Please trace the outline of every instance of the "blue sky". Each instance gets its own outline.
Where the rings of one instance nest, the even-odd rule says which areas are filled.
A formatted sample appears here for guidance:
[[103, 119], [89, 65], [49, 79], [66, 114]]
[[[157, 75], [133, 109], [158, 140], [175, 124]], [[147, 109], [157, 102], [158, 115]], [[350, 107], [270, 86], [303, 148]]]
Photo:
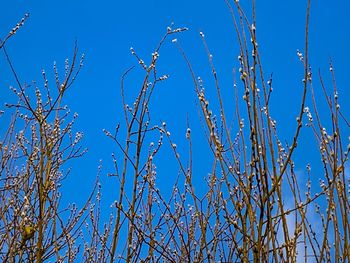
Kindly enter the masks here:
[[[26, 12], [30, 12], [30, 17], [23, 28], [7, 43], [7, 48], [22, 81], [30, 83], [34, 80], [41, 80], [41, 69], [45, 69], [51, 79], [53, 60], [63, 69], [65, 58], [70, 58], [77, 39], [79, 51], [86, 54], [84, 67], [75, 85], [67, 95], [66, 102], [73, 112], [79, 112], [79, 118], [74, 129], [84, 132], [83, 145], [90, 149], [88, 154], [81, 159], [71, 163], [72, 173], [65, 190], [71, 201], [79, 201], [82, 195], [76, 190], [77, 186], [86, 193], [93, 186], [100, 158], [104, 163], [103, 175], [111, 171], [110, 153], [116, 150], [112, 142], [101, 133], [103, 128], [110, 129], [123, 120], [119, 86], [120, 77], [127, 68], [138, 63], [128, 50], [132, 46], [145, 61], [149, 61], [151, 54], [171, 22], [180, 27], [189, 27], [188, 31], [177, 37], [187, 53], [197, 74], [202, 76], [207, 85], [208, 94], [214, 94], [210, 87], [214, 88], [205, 52], [198, 33], [203, 31], [214, 58], [222, 86], [229, 89], [232, 84], [232, 67], [238, 68], [237, 57], [239, 53], [229, 12], [223, 0], [211, 1], [166, 0], [132, 1], [7, 1], [1, 4], [0, 15], [0, 36], [4, 37]], [[301, 83], [303, 68], [296, 54], [297, 49], [304, 50], [304, 29], [306, 0], [282, 1], [264, 0], [257, 3], [257, 29], [259, 46], [266, 76], [273, 72], [275, 86], [272, 103], [272, 111], [278, 122], [278, 129], [286, 135], [283, 139], [290, 141], [295, 122], [296, 110], [301, 92]], [[191, 125], [198, 140], [194, 145], [194, 154], [200, 160], [195, 163], [198, 174], [198, 183], [208, 172], [210, 167], [202, 153], [208, 150], [206, 146], [202, 146], [203, 139], [195, 105], [196, 99], [188, 70], [179, 52], [169, 40], [161, 51], [159, 68], [160, 74], [170, 74], [170, 79], [160, 84], [154, 96], [152, 118], [154, 123], [166, 121], [175, 141], [180, 147], [185, 144], [186, 118], [190, 117]], [[348, 12], [350, 5], [347, 0], [330, 1], [312, 1], [310, 32], [310, 62], [316, 77], [318, 68], [323, 73], [325, 79], [329, 81], [328, 62], [331, 57], [334, 64], [343, 110], [349, 113], [349, 107], [346, 103], [346, 98], [350, 95], [348, 73], [349, 51], [350, 41]], [[7, 88], [15, 84], [2, 53], [0, 59], [0, 104], [14, 99]], [[158, 162], [160, 175], [175, 177], [178, 169], [171, 170], [167, 167], [175, 167], [168, 150], [164, 150]], [[132, 95], [140, 85], [138, 81], [142, 76], [142, 71], [136, 69], [128, 76], [127, 89]], [[300, 153], [296, 159], [299, 170], [303, 169], [310, 158], [316, 162], [320, 157], [309, 153]], [[104, 193], [110, 203], [117, 196], [113, 194], [113, 186], [108, 179], [104, 177]], [[306, 147], [314, 142], [308, 134], [304, 140]]]

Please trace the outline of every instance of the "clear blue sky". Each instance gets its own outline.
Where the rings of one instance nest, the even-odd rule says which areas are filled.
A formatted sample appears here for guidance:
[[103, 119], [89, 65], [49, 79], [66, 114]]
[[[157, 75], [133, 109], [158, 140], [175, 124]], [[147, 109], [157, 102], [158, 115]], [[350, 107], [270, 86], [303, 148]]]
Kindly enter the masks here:
[[[103, 174], [111, 171], [110, 153], [116, 150], [112, 142], [102, 134], [102, 128], [113, 129], [116, 123], [123, 121], [119, 84], [122, 73], [131, 66], [137, 65], [137, 61], [131, 55], [129, 49], [131, 45], [145, 61], [149, 60], [154, 48], [171, 22], [180, 27], [184, 26], [190, 29], [178, 38], [189, 56], [197, 73], [208, 83], [207, 90], [213, 87], [205, 52], [200, 40], [199, 31], [204, 32], [216, 64], [223, 88], [231, 88], [232, 82], [231, 68], [238, 67], [237, 56], [239, 52], [235, 40], [235, 36], [229, 13], [223, 0], [209, 1], [169, 0], [129, 1], [3, 1], [0, 10], [0, 36], [4, 37], [26, 12], [30, 12], [30, 17], [23, 28], [6, 44], [22, 82], [30, 83], [34, 80], [41, 80], [41, 69], [46, 69], [52, 79], [53, 60], [63, 69], [65, 58], [71, 57], [75, 40], [78, 41], [79, 51], [86, 54], [85, 65], [75, 85], [67, 95], [66, 102], [70, 107], [72, 112], [79, 112], [79, 118], [74, 129], [85, 132], [83, 144], [89, 149], [88, 154], [81, 159], [70, 164], [73, 169], [66, 190], [71, 201], [79, 200], [80, 195], [76, 190], [78, 186], [86, 192], [92, 187], [100, 159], [103, 159], [104, 167]], [[292, 107], [298, 104], [301, 89], [302, 67], [296, 54], [297, 49], [304, 50], [304, 29], [306, 0], [282, 1], [264, 0], [257, 3], [257, 29], [259, 46], [266, 75], [274, 74], [273, 113], [278, 122], [279, 130], [286, 133], [285, 140], [290, 141], [290, 132], [294, 130], [290, 124], [295, 124], [296, 109]], [[350, 60], [350, 21], [348, 13], [350, 2], [345, 0], [331, 1], [312, 1], [310, 40], [311, 65], [316, 76], [317, 70], [321, 69], [327, 80], [329, 58], [333, 59], [343, 110], [349, 114], [349, 104], [345, 104], [350, 93], [349, 89], [348, 64]], [[186, 118], [189, 113], [194, 133], [201, 138], [201, 129], [198, 121], [192, 82], [184, 62], [177, 49], [169, 41], [160, 53], [160, 74], [170, 74], [170, 79], [160, 85], [154, 95], [152, 119], [154, 123], [166, 121], [178, 146], [185, 145]], [[0, 58], [0, 104], [14, 99], [7, 88], [14, 83], [2, 52]], [[199, 182], [209, 171], [210, 167], [201, 153], [207, 150], [201, 143], [202, 138], [195, 145], [196, 166]], [[172, 162], [165, 149], [158, 160], [159, 176], [176, 176], [178, 169], [168, 169]], [[142, 71], [136, 70], [130, 74], [127, 87], [132, 93], [141, 85], [137, 81], [142, 75]], [[299, 154], [297, 168], [303, 169], [309, 160], [318, 160], [320, 156], [314, 156]], [[113, 194], [113, 184], [104, 184], [105, 194], [110, 202], [117, 196]], [[306, 137], [305, 143], [314, 142]], [[102, 182], [111, 182], [105, 177]]]

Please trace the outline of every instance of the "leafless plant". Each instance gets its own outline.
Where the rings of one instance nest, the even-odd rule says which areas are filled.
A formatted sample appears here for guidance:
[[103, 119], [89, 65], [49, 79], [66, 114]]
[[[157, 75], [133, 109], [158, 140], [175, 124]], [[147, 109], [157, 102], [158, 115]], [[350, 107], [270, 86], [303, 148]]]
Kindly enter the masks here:
[[[333, 80], [333, 100], [321, 81], [331, 114], [332, 131], [329, 136], [319, 118], [313, 88], [312, 73], [309, 64], [308, 40], [310, 5], [309, 0], [306, 13], [305, 40], [304, 54], [298, 51], [304, 70], [298, 115], [296, 119], [294, 135], [290, 143], [283, 143], [277, 130], [277, 124], [270, 113], [270, 98], [272, 94], [272, 77], [265, 78], [256, 37], [255, 4], [253, 0], [252, 22], [248, 19], [238, 2], [226, 2], [231, 14], [240, 48], [238, 60], [240, 81], [234, 83], [236, 112], [234, 120], [240, 124], [237, 131], [233, 133], [221, 94], [222, 90], [211, 52], [201, 31], [200, 35], [207, 53], [215, 84], [219, 109], [212, 109], [206, 96], [202, 78], [196, 76], [189, 59], [179, 43], [174, 39], [189, 68], [195, 88], [207, 140], [212, 152], [213, 168], [206, 182], [207, 192], [203, 197], [197, 194], [193, 183], [191, 129], [187, 129], [190, 156], [186, 163], [182, 161], [165, 123], [150, 127], [149, 98], [158, 80], [155, 63], [159, 49], [154, 53], [149, 67], [132, 51], [145, 71], [145, 79], [132, 108], [124, 100], [124, 75], [122, 79], [122, 93], [127, 134], [123, 144], [118, 138], [119, 124], [114, 134], [106, 131], [107, 136], [113, 139], [123, 155], [123, 161], [113, 157], [119, 182], [119, 198], [116, 202], [116, 215], [110, 262], [116, 261], [115, 250], [119, 251], [119, 260], [129, 262], [139, 261], [194, 262], [266, 262], [327, 261], [344, 262], [349, 260], [349, 214], [348, 179], [345, 173], [349, 149], [343, 145], [339, 122], [343, 120], [349, 126], [339, 107], [336, 85]], [[312, 129], [319, 144], [326, 180], [321, 180], [321, 187], [312, 190], [311, 166], [307, 165], [308, 182], [306, 188], [298, 183], [293, 156], [300, 140], [301, 131], [307, 127]], [[170, 200], [165, 200], [156, 185], [154, 157], [163, 143], [163, 136], [169, 141], [179, 165], [180, 174], [185, 180], [184, 186], [175, 183]], [[161, 133], [157, 144], [146, 147], [144, 141], [155, 132]], [[311, 224], [317, 212], [320, 216], [323, 230], [322, 234]], [[310, 108], [306, 106], [308, 97], [312, 98], [316, 124], [313, 119]], [[119, 243], [121, 233], [128, 233], [126, 241]], [[131, 177], [133, 183], [126, 188], [126, 183]], [[243, 104], [238, 96], [243, 91]], [[246, 124], [241, 116], [247, 116]], [[334, 72], [331, 65], [331, 72], [334, 80]], [[292, 201], [292, 206], [286, 205]]]
[[[76, 243], [86, 207], [79, 209], [73, 204], [64, 209], [60, 204], [62, 196], [60, 190], [63, 179], [68, 175], [69, 170], [66, 164], [69, 160], [82, 156], [85, 151], [79, 144], [83, 134], [81, 132], [73, 133], [73, 126], [77, 113], [67, 122], [71, 115], [63, 100], [64, 95], [74, 82], [81, 68], [84, 59], [77, 61], [77, 48], [75, 48], [71, 62], [67, 59], [65, 63], [63, 79], [61, 81], [58, 67], [54, 63], [54, 83], [50, 82], [45, 71], [42, 71], [43, 83], [42, 88], [35, 82], [31, 85], [23, 84], [5, 47], [5, 41], [17, 31], [23, 24], [28, 15], [25, 16], [1, 43], [2, 50], [15, 79], [16, 87], [10, 88], [17, 97], [17, 103], [6, 105], [7, 109], [6, 113], [12, 116], [7, 130], [0, 142], [0, 201], [1, 205], [0, 214], [0, 244], [1, 258], [3, 262], [43, 262], [47, 260], [64, 261], [72, 262], [77, 257], [79, 244]], [[52, 86], [56, 86], [56, 91]]]
[[[77, 50], [75, 50], [71, 65], [66, 63], [64, 81], [59, 81], [58, 71], [55, 65], [56, 95], [51, 94], [45, 72], [43, 73], [46, 102], [42, 101], [42, 92], [35, 86], [35, 103], [27, 93], [28, 87], [21, 84], [3, 45], [4, 52], [16, 78], [18, 88], [13, 90], [18, 97], [18, 104], [7, 105], [15, 110], [12, 120], [1, 144], [0, 219], [1, 234], [0, 245], [3, 259], [8, 261], [25, 260], [42, 262], [47, 259], [70, 262], [82, 258], [86, 262], [344, 262], [350, 261], [349, 190], [348, 159], [350, 144], [344, 137], [350, 126], [340, 106], [333, 65], [330, 62], [331, 92], [319, 73], [319, 83], [313, 79], [309, 61], [309, 32], [310, 0], [307, 1], [304, 50], [296, 52], [303, 68], [300, 98], [292, 139], [281, 137], [277, 123], [271, 114], [270, 105], [273, 88], [272, 77], [265, 77], [256, 34], [255, 1], [252, 1], [252, 16], [249, 20], [238, 1], [225, 1], [231, 14], [238, 44], [239, 81], [234, 78], [232, 103], [235, 107], [234, 117], [229, 115], [223, 97], [228, 87], [221, 86], [211, 51], [202, 32], [200, 34], [208, 59], [215, 85], [216, 97], [207, 96], [203, 78], [197, 75], [186, 52], [175, 37], [172, 41], [178, 49], [191, 74], [198, 101], [200, 117], [210, 152], [212, 169], [201, 186], [204, 196], [197, 192], [194, 177], [191, 129], [189, 122], [185, 136], [188, 147], [188, 158], [183, 159], [166, 123], [153, 123], [150, 102], [156, 86], [167, 79], [168, 75], [159, 75], [157, 64], [161, 48], [169, 38], [188, 29], [169, 27], [147, 63], [131, 47], [131, 52], [141, 67], [144, 77], [133, 102], [129, 103], [126, 95], [125, 80], [132, 68], [126, 71], [121, 80], [121, 92], [124, 119], [113, 131], [103, 130], [117, 148], [112, 157], [115, 171], [108, 175], [116, 181], [116, 198], [108, 222], [102, 219], [101, 201], [102, 185], [97, 181], [94, 202], [91, 196], [83, 209], [69, 208], [62, 212], [58, 211], [60, 196], [59, 185], [64, 175], [62, 170], [69, 159], [79, 157], [84, 152], [77, 146], [82, 134], [72, 135], [73, 121], [65, 125], [63, 120], [69, 115], [62, 103], [63, 95], [74, 81], [82, 63], [75, 65]], [[295, 161], [296, 149], [303, 148], [301, 140], [305, 129], [312, 129], [319, 150], [323, 175], [313, 174], [310, 163], [305, 169], [307, 180], [306, 186], [298, 180]], [[157, 173], [156, 162], [161, 148], [168, 145], [172, 151], [174, 160], [178, 163], [178, 176], [167, 198], [163, 195], [156, 178], [164, 175]], [[322, 89], [329, 112], [329, 118], [318, 110], [319, 100], [314, 91], [316, 85]], [[76, 249], [83, 242], [84, 252]], [[78, 241], [80, 230], [83, 241]]]

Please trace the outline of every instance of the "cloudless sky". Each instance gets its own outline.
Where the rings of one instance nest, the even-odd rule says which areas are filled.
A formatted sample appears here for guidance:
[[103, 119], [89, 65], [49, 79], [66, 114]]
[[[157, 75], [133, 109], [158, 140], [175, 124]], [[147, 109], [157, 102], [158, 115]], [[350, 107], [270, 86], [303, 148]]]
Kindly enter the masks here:
[[[208, 93], [214, 98], [214, 88], [205, 52], [198, 33], [203, 31], [214, 58], [223, 90], [232, 88], [232, 68], [238, 67], [237, 57], [239, 52], [229, 12], [223, 0], [185, 0], [171, 1], [167, 0], [131, 1], [22, 1], [14, 0], [1, 2], [0, 15], [0, 37], [4, 37], [27, 11], [31, 16], [16, 35], [10, 39], [6, 46], [22, 82], [31, 83], [35, 80], [41, 81], [41, 70], [45, 69], [49, 77], [53, 81], [52, 66], [54, 61], [63, 69], [65, 59], [71, 57], [76, 39], [80, 53], [85, 53], [86, 57], [83, 69], [72, 89], [67, 94], [66, 101], [72, 112], [79, 112], [79, 118], [74, 129], [84, 132], [83, 144], [90, 150], [84, 157], [71, 163], [72, 173], [64, 192], [70, 201], [81, 201], [77, 186], [87, 194], [94, 182], [100, 158], [104, 167], [102, 174], [104, 193], [110, 205], [117, 195], [111, 179], [105, 178], [105, 174], [112, 171], [110, 153], [117, 150], [113, 144], [102, 132], [103, 128], [112, 130], [118, 122], [123, 122], [122, 108], [120, 96], [120, 78], [124, 71], [137, 62], [128, 49], [132, 46], [141, 58], [148, 62], [154, 49], [172, 21], [176, 27], [188, 27], [189, 31], [185, 32], [177, 37], [187, 53], [197, 74], [204, 79]], [[282, 140], [291, 141], [291, 133], [294, 129], [296, 114], [300, 100], [303, 67], [296, 54], [297, 49], [303, 50], [306, 0], [283, 1], [269, 0], [257, 0], [257, 30], [259, 47], [266, 77], [273, 73], [274, 88], [271, 110], [278, 122], [278, 129], [286, 134], [280, 136]], [[159, 74], [170, 74], [170, 78], [157, 87], [151, 107], [153, 124], [166, 121], [176, 143], [185, 148], [186, 119], [189, 115], [194, 135], [200, 139], [194, 145], [196, 180], [200, 181], [210, 170], [210, 165], [206, 164], [207, 157], [201, 153], [209, 149], [202, 143], [204, 139], [198, 119], [194, 89], [185, 62], [169, 38], [160, 54]], [[343, 110], [349, 114], [348, 97], [350, 93], [348, 72], [350, 37], [349, 1], [344, 0], [332, 1], [312, 1], [310, 29], [310, 62], [316, 79], [318, 68], [329, 81], [329, 59], [333, 60]], [[0, 100], [1, 104], [15, 99], [7, 88], [15, 83], [2, 52], [0, 58]], [[158, 174], [160, 182], [166, 177], [174, 178], [178, 171], [167, 167], [176, 167], [169, 151], [164, 149], [158, 160]], [[141, 84], [142, 71], [138, 68], [130, 73], [127, 83], [128, 102], [132, 104], [131, 95], [137, 91]], [[316, 150], [312, 156], [306, 151], [297, 158], [297, 168], [304, 169], [307, 162], [320, 159]], [[306, 146], [314, 144], [310, 136], [303, 140]], [[242, 1], [242, 5], [250, 14], [249, 1]], [[228, 107], [231, 99], [225, 99]], [[1, 119], [1, 126], [6, 121]]]

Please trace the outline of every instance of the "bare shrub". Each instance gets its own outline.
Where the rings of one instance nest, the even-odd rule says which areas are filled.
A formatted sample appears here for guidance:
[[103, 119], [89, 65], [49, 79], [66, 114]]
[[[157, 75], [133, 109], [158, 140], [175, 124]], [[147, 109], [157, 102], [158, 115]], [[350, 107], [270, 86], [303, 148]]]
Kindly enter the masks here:
[[[116, 197], [109, 221], [102, 220], [101, 200], [102, 186], [98, 181], [95, 200], [88, 199], [87, 205], [80, 210], [67, 209], [69, 216], [63, 216], [59, 211], [59, 183], [63, 175], [61, 170], [67, 160], [81, 156], [81, 152], [77, 145], [81, 136], [72, 134], [72, 121], [62, 128], [67, 113], [60, 103], [64, 93], [74, 80], [81, 67], [75, 70], [76, 50], [71, 65], [67, 63], [64, 81], [60, 83], [56, 72], [57, 96], [51, 95], [43, 72], [47, 101], [43, 103], [41, 91], [37, 89], [32, 103], [25, 89], [18, 81], [18, 104], [8, 106], [15, 108], [15, 114], [1, 145], [1, 251], [4, 259], [26, 259], [40, 262], [50, 258], [72, 261], [81, 256], [85, 262], [295, 262], [346, 262], [350, 260], [349, 190], [348, 159], [350, 148], [346, 136], [349, 124], [340, 108], [339, 98], [332, 63], [330, 69], [332, 91], [327, 90], [320, 73], [318, 83], [313, 79], [309, 61], [308, 33], [309, 29], [310, 0], [306, 12], [304, 51], [297, 51], [303, 70], [300, 98], [292, 139], [282, 137], [269, 107], [273, 90], [272, 78], [264, 75], [257, 39], [254, 0], [252, 18], [248, 18], [238, 2], [225, 1], [231, 14], [239, 47], [239, 79], [235, 80], [232, 88], [235, 92], [231, 105], [235, 105], [234, 117], [229, 116], [213, 57], [204, 35], [200, 33], [214, 80], [216, 93], [216, 98], [208, 98], [202, 77], [197, 76], [185, 51], [177, 39], [173, 40], [189, 69], [198, 101], [199, 111], [210, 153], [212, 169], [201, 186], [205, 193], [199, 196], [194, 181], [193, 162], [191, 129], [189, 124], [185, 135], [188, 145], [189, 159], [180, 158], [179, 151], [166, 123], [153, 123], [150, 101], [157, 85], [169, 77], [158, 73], [157, 64], [161, 48], [169, 38], [188, 29], [169, 27], [147, 63], [131, 48], [145, 76], [132, 103], [126, 100], [125, 80], [131, 69], [127, 70], [121, 79], [121, 92], [124, 120], [112, 131], [105, 130], [105, 135], [111, 139], [117, 150], [112, 156], [115, 171], [108, 175], [117, 180]], [[305, 169], [307, 180], [306, 186], [298, 182], [295, 161], [296, 148], [302, 148], [302, 131], [307, 129], [313, 132], [321, 158], [322, 175], [313, 175], [309, 164]], [[178, 176], [168, 199], [163, 194], [157, 183], [156, 158], [162, 147], [166, 147], [164, 141], [168, 144], [178, 165]], [[329, 119], [318, 111], [314, 85], [322, 88], [329, 113]], [[79, 222], [84, 222], [82, 241], [78, 241]], [[83, 242], [84, 251], [77, 251], [78, 242]], [[214, 99], [218, 108], [211, 106]], [[82, 215], [88, 209], [87, 219]], [[232, 120], [239, 125], [231, 126]]]
[[16, 81], [16, 87], [10, 87], [17, 98], [17, 103], [11, 104], [6, 104], [7, 110], [3, 113], [11, 116], [7, 131], [3, 136], [0, 143], [0, 158], [1, 162], [0, 173], [0, 227], [1, 231], [0, 240], [1, 257], [3, 262], [42, 262], [47, 260], [64, 261], [72, 262], [77, 257], [79, 244], [76, 243], [86, 207], [79, 209], [73, 204], [66, 208], [61, 207], [60, 202], [62, 197], [60, 190], [62, 182], [69, 173], [66, 163], [70, 160], [82, 156], [85, 151], [79, 144], [83, 134], [79, 132], [74, 133], [72, 128], [77, 114], [72, 115], [64, 103], [64, 96], [75, 80], [81, 68], [83, 60], [77, 62], [77, 49], [75, 49], [71, 62], [65, 62], [63, 79], [61, 81], [58, 66], [54, 65], [54, 82], [49, 81], [46, 71], [42, 70], [42, 86], [35, 82], [31, 85], [22, 84], [8, 53], [5, 47], [5, 41], [17, 31], [23, 24], [28, 15], [15, 26], [1, 44], [6, 59]]

